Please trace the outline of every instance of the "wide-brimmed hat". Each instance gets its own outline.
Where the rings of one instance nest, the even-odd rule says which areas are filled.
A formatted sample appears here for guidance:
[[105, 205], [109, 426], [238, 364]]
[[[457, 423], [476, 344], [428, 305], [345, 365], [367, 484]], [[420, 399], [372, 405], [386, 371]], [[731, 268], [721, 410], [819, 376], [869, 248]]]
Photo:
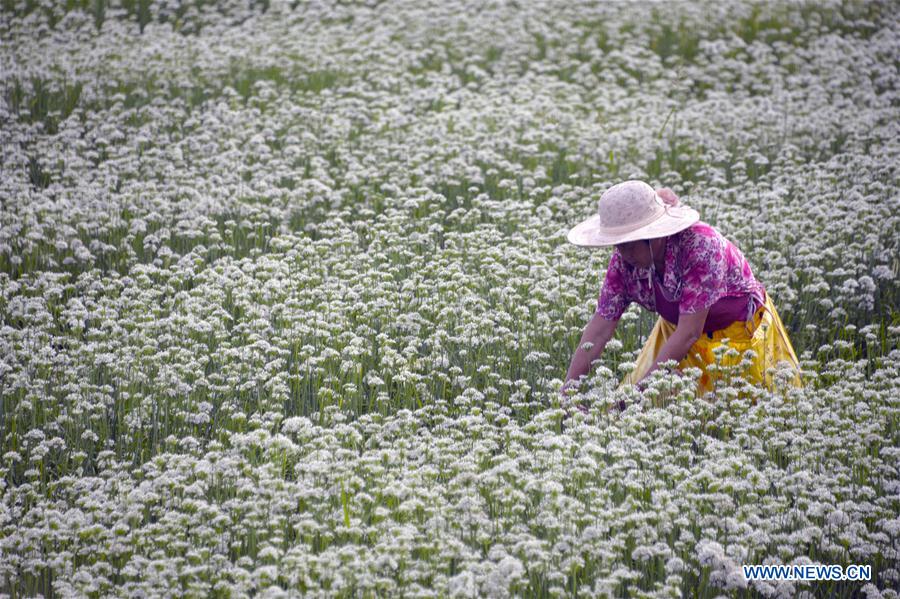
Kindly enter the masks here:
[[662, 237], [676, 233], [687, 228], [699, 220], [699, 212], [681, 204], [675, 199], [670, 202], [664, 199], [648, 184], [639, 180], [630, 180], [612, 186], [603, 193], [598, 202], [598, 213], [577, 225], [568, 232], [567, 237], [568, 241], [576, 245], [586, 247], [598, 247], [614, 245], [637, 240]]

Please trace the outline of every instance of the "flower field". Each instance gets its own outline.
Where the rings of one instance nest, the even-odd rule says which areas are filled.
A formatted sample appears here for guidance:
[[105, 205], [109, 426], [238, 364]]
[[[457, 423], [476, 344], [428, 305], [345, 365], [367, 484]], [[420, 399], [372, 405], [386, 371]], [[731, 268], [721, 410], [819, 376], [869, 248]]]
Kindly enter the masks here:
[[[0, 13], [0, 595], [12, 597], [247, 597], [900, 597], [900, 5], [897, 1], [595, 3], [578, 0], [285, 2], [274, 0], [1, 0]], [[573, 399], [558, 394], [569, 360], [596, 305], [610, 250], [577, 248], [564, 237], [610, 185], [632, 177], [670, 188], [741, 249], [777, 306], [803, 366], [806, 387], [754, 388], [733, 372], [712, 396], [696, 397], [692, 376], [659, 373], [644, 394], [619, 386], [656, 319], [632, 305], [592, 374]], [[870, 564], [869, 581], [746, 581], [741, 564]]]

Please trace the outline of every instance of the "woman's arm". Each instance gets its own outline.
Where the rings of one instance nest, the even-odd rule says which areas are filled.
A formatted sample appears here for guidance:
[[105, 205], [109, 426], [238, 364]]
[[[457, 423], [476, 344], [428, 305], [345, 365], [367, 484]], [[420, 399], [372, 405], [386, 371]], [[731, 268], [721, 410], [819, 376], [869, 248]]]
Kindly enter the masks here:
[[663, 362], [672, 359], [679, 362], [686, 357], [690, 349], [703, 333], [703, 328], [710, 308], [706, 308], [690, 314], [683, 313], [679, 315], [677, 327], [674, 332], [661, 347], [654, 363], [651, 367], [637, 383], [639, 385]]
[[[580, 377], [589, 373], [592, 362], [600, 356], [605, 346], [614, 334], [618, 320], [608, 320], [595, 312], [592, 318], [585, 327], [580, 341], [571, 361], [562, 390], [563, 391], [577, 382]], [[586, 343], [594, 344], [589, 350], [581, 347]]]

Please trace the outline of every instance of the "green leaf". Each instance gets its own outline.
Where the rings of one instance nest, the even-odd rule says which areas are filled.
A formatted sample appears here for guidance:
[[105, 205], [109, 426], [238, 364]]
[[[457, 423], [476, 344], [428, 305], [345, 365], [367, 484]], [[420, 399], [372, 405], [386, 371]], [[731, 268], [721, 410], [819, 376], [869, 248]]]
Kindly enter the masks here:
[[343, 481], [341, 481], [341, 501], [343, 509], [344, 523], [348, 529], [350, 525], [349, 495], [346, 493]]

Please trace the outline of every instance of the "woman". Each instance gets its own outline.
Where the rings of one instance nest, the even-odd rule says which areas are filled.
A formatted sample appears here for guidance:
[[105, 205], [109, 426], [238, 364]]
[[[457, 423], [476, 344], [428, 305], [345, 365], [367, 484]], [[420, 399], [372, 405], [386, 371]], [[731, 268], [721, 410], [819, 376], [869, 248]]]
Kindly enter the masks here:
[[[598, 201], [598, 214], [575, 226], [568, 234], [568, 241], [586, 247], [615, 246], [605, 277], [595, 313], [586, 327], [568, 370], [562, 392], [578, 384], [579, 377], [586, 374], [613, 335], [619, 318], [632, 300], [660, 315], [636, 362], [636, 368], [622, 381], [642, 387], [645, 380], [661, 363], [671, 359], [677, 361], [679, 370], [693, 365], [702, 369], [697, 389], [702, 393], [714, 389], [716, 373], [706, 367], [716, 361], [713, 351], [725, 337], [740, 354], [751, 348], [757, 353], [747, 373], [751, 379], [771, 386], [772, 376], [765, 371], [781, 360], [788, 360], [796, 370], [792, 384], [801, 385], [798, 360], [774, 305], [738, 248], [707, 223], [700, 222], [697, 211], [681, 204], [670, 188], [654, 189], [642, 181], [631, 180], [611, 186]], [[722, 360], [723, 365], [737, 364], [742, 356]], [[581, 347], [589, 341], [593, 345], [588, 349]]]

